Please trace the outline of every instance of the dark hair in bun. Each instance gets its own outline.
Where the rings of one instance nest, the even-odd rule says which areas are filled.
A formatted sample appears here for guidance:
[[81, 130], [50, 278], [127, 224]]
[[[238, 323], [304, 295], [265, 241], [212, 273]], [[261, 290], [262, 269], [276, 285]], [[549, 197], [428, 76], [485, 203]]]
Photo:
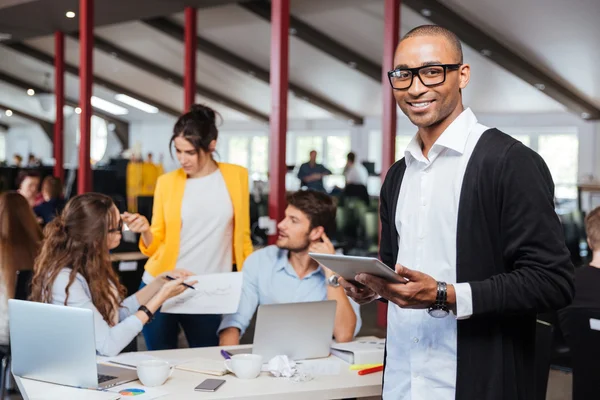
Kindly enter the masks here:
[[192, 145], [198, 153], [201, 150], [205, 152], [210, 152], [209, 146], [212, 141], [217, 139], [218, 135], [218, 131], [216, 125], [216, 116], [219, 114], [209, 107], [198, 104], [192, 105], [190, 112], [181, 115], [174, 126], [173, 133], [169, 145], [170, 150], [176, 137], [182, 137], [192, 144]]

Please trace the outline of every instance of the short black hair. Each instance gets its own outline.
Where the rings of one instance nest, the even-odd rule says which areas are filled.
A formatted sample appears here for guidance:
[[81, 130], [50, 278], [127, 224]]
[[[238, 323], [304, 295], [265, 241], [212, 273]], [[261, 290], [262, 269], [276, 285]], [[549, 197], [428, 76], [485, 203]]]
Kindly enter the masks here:
[[17, 178], [16, 183], [17, 188], [19, 188], [25, 179], [29, 177], [41, 179], [41, 173], [36, 170], [32, 170], [28, 169], [30, 170], [21, 170], [18, 175]]
[[460, 41], [457, 35], [451, 31], [445, 28], [438, 25], [422, 25], [415, 28], [410, 31], [402, 38], [400, 42], [404, 40], [412, 37], [429, 36], [443, 36], [449, 43], [452, 47], [454, 52], [457, 59], [457, 63], [463, 63], [463, 55], [462, 46]]
[[288, 194], [287, 199], [287, 203], [303, 212], [308, 218], [310, 222], [310, 229], [322, 226], [327, 235], [332, 234], [335, 228], [337, 206], [332, 197], [325, 193], [312, 190], [306, 190], [304, 191], [299, 191]]
[[347, 156], [347, 161], [351, 162], [355, 162], [355, 160], [356, 156], [354, 152], [349, 152]]

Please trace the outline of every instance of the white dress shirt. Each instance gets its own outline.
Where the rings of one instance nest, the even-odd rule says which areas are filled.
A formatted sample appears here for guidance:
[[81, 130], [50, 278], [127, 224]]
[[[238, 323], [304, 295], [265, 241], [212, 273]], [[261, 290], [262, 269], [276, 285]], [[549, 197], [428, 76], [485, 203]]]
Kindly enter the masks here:
[[368, 177], [368, 171], [364, 165], [355, 162], [352, 166], [348, 167], [344, 173], [346, 184], [367, 185]]
[[472, 313], [471, 286], [467, 283], [456, 284], [456, 260], [457, 224], [460, 194], [466, 167], [476, 144], [481, 136], [488, 128], [480, 124], [470, 109], [466, 109], [442, 134], [425, 157], [422, 152], [418, 135], [413, 138], [405, 152], [406, 169], [401, 186], [395, 218], [396, 229], [399, 234], [399, 249], [397, 262], [405, 267], [425, 273], [437, 280], [455, 285], [457, 312], [441, 319], [433, 318], [423, 309], [419, 310], [403, 309], [390, 302], [388, 310], [387, 354], [383, 393], [385, 400], [455, 400], [457, 357], [457, 319], [470, 317]]

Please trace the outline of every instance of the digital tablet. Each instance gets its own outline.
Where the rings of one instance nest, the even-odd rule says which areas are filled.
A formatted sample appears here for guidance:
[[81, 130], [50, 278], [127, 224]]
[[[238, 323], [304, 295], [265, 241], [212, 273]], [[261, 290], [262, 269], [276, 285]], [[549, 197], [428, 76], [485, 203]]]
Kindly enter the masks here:
[[339, 255], [313, 253], [309, 253], [309, 256], [321, 264], [330, 269], [349, 282], [360, 285], [361, 284], [355, 281], [355, 276], [360, 273], [364, 273], [379, 277], [391, 282], [404, 283], [407, 281], [379, 260], [377, 258]]

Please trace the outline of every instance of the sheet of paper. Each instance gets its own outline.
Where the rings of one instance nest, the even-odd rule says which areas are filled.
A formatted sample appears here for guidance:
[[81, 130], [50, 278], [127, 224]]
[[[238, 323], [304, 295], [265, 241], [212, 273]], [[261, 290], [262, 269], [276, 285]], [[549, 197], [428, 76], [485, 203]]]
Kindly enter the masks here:
[[19, 387], [25, 390], [26, 394], [22, 398], [30, 400], [63, 400], [67, 399], [104, 400], [113, 400], [121, 398], [119, 394], [102, 391], [75, 388], [67, 386], [58, 385], [27, 379], [20, 378], [20, 383]]
[[158, 398], [170, 394], [165, 390], [153, 387], [152, 388], [133, 384], [130, 383], [122, 385], [109, 389], [109, 392], [111, 392], [119, 394], [121, 399], [125, 399], [130, 397], [134, 397], [138, 400], [150, 400]]
[[119, 268], [118, 266], [119, 271], [123, 272], [128, 271], [136, 271], [137, 269], [137, 261], [123, 261], [119, 262]]
[[104, 358], [98, 361], [105, 364], [133, 368], [137, 368], [137, 366], [141, 361], [150, 360], [156, 360], [154, 359], [163, 360], [169, 362], [171, 365], [176, 366], [183, 363], [189, 362], [191, 360], [188, 358], [184, 359], [168, 358], [153, 356], [152, 355], [134, 352], [129, 353], [123, 353], [117, 356]]
[[600, 331], [600, 320], [598, 319], [590, 318], [590, 329]]
[[324, 359], [305, 360], [297, 362], [297, 368], [300, 372], [310, 374], [314, 376], [340, 375], [341, 365], [339, 359], [326, 358]]
[[241, 295], [243, 274], [240, 272], [213, 274], [189, 277], [189, 281], [196, 280], [199, 282], [195, 285], [195, 290], [188, 289], [178, 296], [168, 300], [162, 306], [161, 312], [166, 313], [189, 314], [231, 314], [237, 312]]

